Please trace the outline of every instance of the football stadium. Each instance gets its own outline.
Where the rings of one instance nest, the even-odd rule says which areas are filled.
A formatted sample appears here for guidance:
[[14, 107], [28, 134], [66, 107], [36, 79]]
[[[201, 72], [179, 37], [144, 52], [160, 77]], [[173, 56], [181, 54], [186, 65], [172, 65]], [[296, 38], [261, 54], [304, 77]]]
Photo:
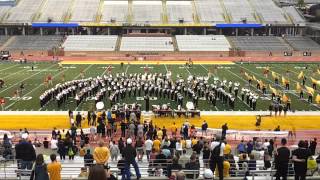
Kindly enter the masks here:
[[320, 131], [320, 0], [119, 0], [0, 0], [0, 179], [65, 180], [128, 180], [132, 179], [171, 180], [197, 179], [206, 180], [220, 179], [241, 180], [287, 180], [320, 179], [320, 153], [317, 143]]

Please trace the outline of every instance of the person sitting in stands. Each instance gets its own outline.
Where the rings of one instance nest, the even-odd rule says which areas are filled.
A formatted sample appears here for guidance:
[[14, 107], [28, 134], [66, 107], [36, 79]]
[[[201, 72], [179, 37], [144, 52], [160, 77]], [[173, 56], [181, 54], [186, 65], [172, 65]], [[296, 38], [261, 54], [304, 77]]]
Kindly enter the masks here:
[[200, 165], [197, 161], [197, 158], [195, 154], [192, 154], [190, 158], [190, 162], [185, 165], [185, 169], [187, 170], [191, 170], [196, 172], [189, 174], [187, 174], [186, 177], [191, 179], [198, 178], [199, 176]]
[[167, 177], [169, 177], [170, 179], [172, 172], [171, 174], [172, 170], [176, 170], [180, 171], [182, 168], [182, 166], [177, 162], [179, 161], [178, 157], [174, 156], [176, 157], [173, 157], [172, 162], [172, 164], [168, 164], [167, 169]]

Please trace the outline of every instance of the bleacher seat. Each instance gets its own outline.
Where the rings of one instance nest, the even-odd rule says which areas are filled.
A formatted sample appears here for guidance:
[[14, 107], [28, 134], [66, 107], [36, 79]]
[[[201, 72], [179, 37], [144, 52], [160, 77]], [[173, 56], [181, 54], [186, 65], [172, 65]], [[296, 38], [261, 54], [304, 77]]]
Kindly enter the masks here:
[[307, 37], [301, 36], [288, 36], [283, 38], [296, 50], [302, 51], [315, 50], [320, 50], [320, 45], [318, 44], [314, 41]]
[[128, 10], [128, 1], [104, 1], [104, 7], [103, 9], [101, 22], [108, 23], [112, 22], [110, 21], [113, 20], [119, 23], [123, 23], [127, 22]]
[[121, 51], [174, 51], [174, 49], [171, 37], [123, 37], [122, 40], [120, 48]]
[[179, 50], [180, 51], [229, 51], [230, 45], [227, 39], [222, 35], [177, 35], [176, 38]]
[[133, 15], [133, 22], [138, 23], [147, 23], [145, 24], [152, 23], [159, 23], [161, 22], [162, 8], [162, 2], [160, 1], [133, 1], [132, 9]]
[[171, 23], [175, 24], [179, 23], [179, 20], [183, 20], [184, 23], [193, 23], [193, 12], [192, 8], [191, 1], [167, 1], [167, 14], [169, 23]]
[[59, 47], [62, 41], [62, 37], [60, 36], [17, 36], [15, 37], [14, 37], [13, 41], [8, 44], [9, 45], [4, 48], [7, 50], [49, 50], [53, 48], [54, 47]]
[[66, 40], [63, 45], [65, 51], [114, 51], [118, 37], [116, 36], [93, 35], [71, 35], [73, 36], [68, 36]]
[[296, 8], [292, 6], [287, 6], [289, 7], [284, 7], [282, 8], [291, 18], [293, 22], [293, 23], [297, 24], [301, 24], [301, 25], [305, 23], [305, 21], [304, 17], [301, 16]]
[[5, 22], [12, 23], [26, 23], [31, 22], [33, 18], [36, 14], [41, 6], [42, 0], [22, 0], [14, 7], [9, 11], [9, 16], [5, 21]]
[[195, 0], [195, 6], [197, 10], [197, 13], [200, 19], [200, 22], [207, 23], [225, 23], [225, 21], [223, 15], [223, 10], [220, 4], [219, 0]]
[[39, 17], [38, 22], [49, 22], [47, 21], [54, 22], [62, 22], [64, 21], [64, 17], [67, 13], [70, 5], [72, 4], [72, 0], [47, 0], [47, 1], [42, 9], [40, 19]]
[[235, 47], [236, 48], [242, 50], [261, 51], [284, 51], [293, 50], [287, 44], [281, 41], [281, 38], [272, 36], [235, 36], [233, 37], [229, 37], [229, 41], [230, 39]]
[[228, 13], [229, 14], [231, 15], [231, 22], [234, 23], [242, 23], [245, 19], [246, 21], [246, 23], [256, 23], [254, 16], [254, 11], [251, 7], [247, 0], [240, 1], [238, 0], [224, 0], [223, 2], [225, 6]]
[[250, 0], [250, 1], [254, 8], [265, 23], [270, 24], [289, 24], [284, 16], [284, 13], [281, 8], [280, 8], [271, 0], [262, 0], [264, 1], [258, 0]]
[[75, 4], [74, 5], [71, 20], [70, 18], [70, 22], [94, 22], [96, 19], [97, 11], [99, 7], [100, 1], [101, 0], [77, 0]]

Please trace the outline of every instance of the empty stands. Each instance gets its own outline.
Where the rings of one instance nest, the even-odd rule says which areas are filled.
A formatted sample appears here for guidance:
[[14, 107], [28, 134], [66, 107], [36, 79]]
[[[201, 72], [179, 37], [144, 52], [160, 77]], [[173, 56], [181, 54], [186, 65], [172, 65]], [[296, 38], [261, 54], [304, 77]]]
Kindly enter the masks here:
[[10, 8], [11, 10], [11, 7], [9, 6], [0, 6], [0, 22], [1, 20], [6, 13], [7, 13]]
[[196, 0], [195, 3], [195, 4], [199, 18], [200, 18], [200, 22], [207, 23], [223, 23], [225, 22], [224, 17], [224, 13], [219, 1], [220, 0]]
[[298, 36], [288, 36], [283, 38], [296, 50], [302, 51], [315, 50], [320, 50], [320, 45], [315, 42], [309, 38], [308, 37]]
[[37, 13], [41, 5], [42, 1], [43, 0], [23, 0], [19, 2], [17, 6], [13, 7], [9, 12], [9, 16], [8, 19], [5, 20], [5, 22], [12, 23], [26, 23], [31, 22]]
[[254, 10], [253, 10], [248, 2], [249, 1], [243, 0], [242, 1], [236, 0], [224, 0], [223, 2], [229, 15], [231, 15], [231, 22], [234, 23], [242, 23], [245, 19], [247, 23], [256, 23], [256, 21], [254, 17]]
[[71, 36], [68, 36], [66, 40], [63, 45], [65, 51], [114, 51], [116, 46], [117, 38], [119, 37], [115, 36], [111, 36], [93, 35], [75, 35]]
[[235, 46], [234, 47], [240, 50], [259, 51], [282, 51], [291, 50], [291, 48], [286, 43], [282, 41], [280, 37], [268, 36], [235, 36], [233, 37], [227, 37], [233, 42], [231, 43]]
[[128, 1], [104, 1], [104, 7], [103, 9], [101, 22], [110, 23], [112, 20], [116, 22], [122, 23], [127, 22], [128, 10]]
[[62, 41], [62, 37], [60, 36], [17, 36], [4, 48], [7, 50], [49, 50], [53, 48], [54, 47], [59, 47]]
[[122, 37], [122, 40], [120, 48], [121, 51], [174, 51], [173, 43], [171, 37]]
[[161, 22], [162, 8], [162, 1], [133, 1], [132, 9], [133, 15], [133, 22], [140, 23], [159, 23]]
[[0, 36], [0, 47], [11, 37], [8, 36]]
[[167, 1], [167, 14], [169, 23], [179, 23], [179, 20], [182, 20], [186, 23], [193, 23], [193, 12], [192, 8], [191, 1]]
[[70, 4], [71, 6], [72, 0], [47, 0], [47, 1], [42, 10], [40, 18], [39, 17], [38, 22], [63, 22], [64, 20], [65, 15], [66, 17]]
[[271, 0], [262, 0], [264, 1], [258, 0], [249, 0], [259, 15], [265, 23], [270, 24], [288, 24], [288, 23], [281, 8], [280, 8]]
[[287, 6], [289, 7], [283, 7], [283, 10], [289, 15], [292, 20], [294, 24], [301, 24], [305, 23], [305, 19], [300, 15], [296, 8], [292, 6]]
[[94, 22], [96, 19], [97, 12], [100, 2], [100, 0], [77, 0], [73, 8], [73, 11], [72, 16], [70, 21], [73, 22]]
[[230, 45], [228, 41], [225, 36], [221, 35], [177, 35], [176, 38], [179, 50], [180, 51], [229, 51]]

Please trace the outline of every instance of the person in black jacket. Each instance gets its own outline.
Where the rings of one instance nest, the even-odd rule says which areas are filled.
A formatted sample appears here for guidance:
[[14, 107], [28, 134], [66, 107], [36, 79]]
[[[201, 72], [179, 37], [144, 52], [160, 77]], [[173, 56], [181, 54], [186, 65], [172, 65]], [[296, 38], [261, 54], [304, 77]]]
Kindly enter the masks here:
[[124, 176], [123, 179], [130, 180], [130, 166], [131, 164], [134, 168], [136, 173], [137, 179], [138, 180], [142, 177], [141, 176], [138, 165], [135, 159], [136, 157], [136, 151], [134, 147], [132, 147], [132, 142], [131, 138], [128, 138], [127, 141], [127, 145], [123, 150], [122, 154], [125, 160], [125, 173], [122, 175]]
[[94, 158], [90, 151], [90, 149], [87, 149], [87, 151], [85, 155], [84, 156], [84, 163], [85, 167], [91, 167], [93, 164]]
[[199, 176], [200, 165], [197, 161], [197, 158], [195, 154], [193, 154], [192, 156], [191, 154], [190, 161], [189, 163], [186, 163], [185, 168], [187, 170], [198, 171], [195, 173], [187, 174], [186, 177], [190, 179], [197, 179]]
[[35, 161], [36, 157], [35, 149], [33, 148], [32, 144], [27, 141], [27, 134], [24, 134], [23, 133], [21, 142], [15, 146], [16, 155], [16, 159], [20, 161], [20, 164], [18, 161], [18, 165], [19, 163], [21, 169], [26, 169], [31, 170], [32, 168], [33, 161]]
[[172, 162], [172, 164], [168, 164], [167, 169], [167, 177], [171, 178], [170, 177], [172, 173], [172, 170], [178, 170], [178, 171], [182, 170], [182, 165], [181, 165], [177, 162], [179, 161], [178, 157], [174, 156], [176, 157], [173, 157]]

